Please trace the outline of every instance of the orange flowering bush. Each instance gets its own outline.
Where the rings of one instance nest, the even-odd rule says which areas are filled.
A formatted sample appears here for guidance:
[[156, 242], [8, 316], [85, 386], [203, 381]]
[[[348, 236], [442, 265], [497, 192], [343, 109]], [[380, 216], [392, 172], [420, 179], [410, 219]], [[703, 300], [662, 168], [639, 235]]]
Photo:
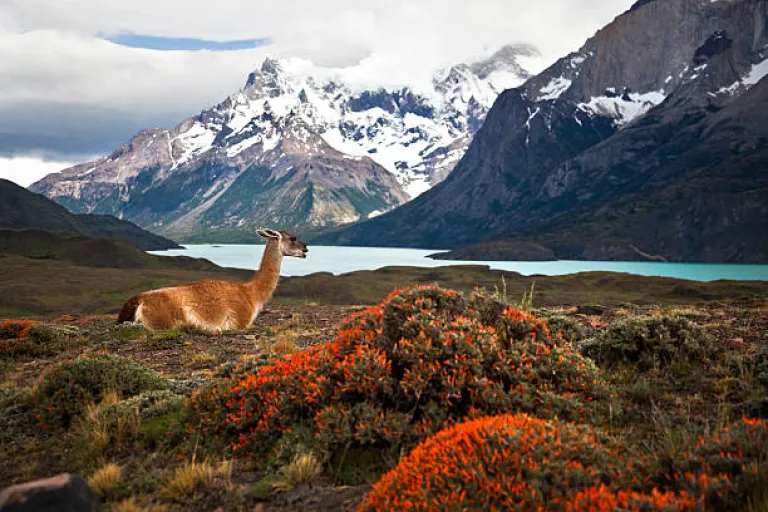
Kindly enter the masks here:
[[26, 320], [7, 320], [0, 323], [0, 340], [4, 340], [24, 338], [32, 326], [35, 325], [32, 321]]
[[662, 458], [659, 462], [657, 483], [665, 488], [686, 490], [691, 493], [701, 494], [705, 496], [708, 509], [726, 511], [743, 509], [746, 505], [745, 500], [768, 487], [768, 422], [760, 419], [742, 419], [707, 436], [700, 436], [694, 446], [673, 457]]
[[623, 457], [619, 447], [598, 431], [587, 426], [557, 421], [546, 421], [522, 414], [480, 418], [456, 425], [440, 432], [419, 445], [375, 485], [360, 507], [359, 511], [421, 510], [617, 510], [612, 504], [627, 505], [620, 510], [691, 510], [695, 502], [685, 495], [655, 493], [647, 496], [629, 491], [615, 491], [626, 486], [638, 486], [642, 483], [633, 468], [633, 462]]
[[289, 431], [290, 427], [310, 415], [317, 407], [321, 397], [317, 367], [326, 354], [322, 345], [276, 359], [270, 365], [256, 358], [246, 360], [227, 370], [226, 376], [198, 390], [189, 400], [192, 415], [190, 431], [197, 427], [213, 435], [215, 439], [223, 439], [235, 448], [252, 447], [254, 440], [263, 439], [265, 443], [276, 440], [278, 436]]
[[23, 351], [27, 343], [24, 339], [34, 324], [34, 323], [28, 320], [7, 320], [0, 323], [0, 356], [13, 356]]
[[9, 320], [0, 323], [0, 357], [7, 357], [12, 358], [22, 356], [37, 357], [50, 355], [56, 353], [69, 338], [72, 331], [28, 320]]
[[579, 512], [583, 511], [596, 512], [613, 512], [618, 510], [629, 512], [661, 511], [668, 512], [681, 512], [698, 510], [702, 507], [698, 501], [683, 491], [676, 494], [672, 492], [661, 492], [655, 489], [648, 494], [624, 490], [618, 491], [612, 491], [605, 484], [597, 487], [593, 487], [580, 491], [568, 499], [565, 505], [566, 512]]
[[341, 447], [353, 445], [377, 448], [409, 447], [442, 428], [465, 418], [516, 411], [531, 412], [541, 416], [583, 419], [594, 411], [593, 403], [610, 395], [593, 362], [581, 356], [559, 337], [550, 335], [546, 323], [477, 293], [469, 297], [430, 285], [393, 292], [383, 303], [346, 319], [339, 327], [335, 342], [269, 361], [249, 360], [226, 370], [218, 380], [198, 391], [189, 402], [194, 416], [189, 421], [190, 429], [201, 426], [211, 438], [227, 441], [235, 450], [252, 451], [266, 450], [297, 424], [312, 425], [319, 448], [327, 455]]

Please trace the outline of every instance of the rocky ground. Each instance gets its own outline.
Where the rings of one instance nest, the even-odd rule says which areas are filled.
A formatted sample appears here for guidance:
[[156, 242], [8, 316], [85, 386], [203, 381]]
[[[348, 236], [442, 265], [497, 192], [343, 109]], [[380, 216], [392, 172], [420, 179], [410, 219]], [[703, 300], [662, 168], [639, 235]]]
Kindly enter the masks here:
[[[116, 480], [100, 492], [111, 510], [353, 510], [370, 487], [366, 482], [349, 485], [339, 473], [327, 471], [308, 483], [300, 483], [282, 492], [273, 491], [257, 461], [220, 454], [207, 454], [206, 461], [190, 460], [168, 445], [165, 430], [151, 430], [149, 421], [137, 426], [136, 435], [117, 440], [109, 438], [106, 446], [94, 448], [94, 425], [80, 420], [63, 430], [41, 429], [28, 396], [46, 372], [79, 356], [105, 353], [122, 356], [158, 372], [178, 395], [187, 396], [201, 383], [211, 378], [220, 366], [253, 354], [290, 352], [333, 339], [335, 324], [361, 306], [274, 305], [265, 310], [251, 329], [219, 335], [183, 330], [149, 333], [137, 327], [115, 327], [114, 316], [67, 316], [45, 320], [24, 335], [27, 344], [50, 344], [48, 349], [37, 351], [14, 343], [0, 325], [0, 373], [0, 460], [0, 487], [64, 472], [78, 473], [92, 480], [112, 462], [121, 468]], [[602, 307], [595, 305], [581, 307], [534, 309], [536, 315], [550, 318], [552, 325], [588, 352], [598, 345], [623, 344], [627, 325], [649, 319], [670, 318], [683, 319], [697, 337], [704, 333], [719, 352], [716, 362], [695, 357], [641, 369], [639, 365], [600, 363], [618, 393], [620, 405], [607, 429], [614, 435], [643, 441], [657, 449], [678, 436], [688, 436], [744, 415], [768, 417], [768, 301], [756, 299], [742, 302], [713, 302], [691, 306], [640, 306]], [[205, 464], [209, 475], [182, 492], [168, 492], [169, 481], [189, 464]]]

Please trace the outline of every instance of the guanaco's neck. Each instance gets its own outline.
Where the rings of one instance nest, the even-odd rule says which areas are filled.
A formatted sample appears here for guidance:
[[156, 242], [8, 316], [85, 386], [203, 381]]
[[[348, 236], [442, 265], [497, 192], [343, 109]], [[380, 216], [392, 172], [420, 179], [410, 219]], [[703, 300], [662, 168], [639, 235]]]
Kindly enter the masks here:
[[270, 239], [268, 242], [263, 255], [259, 269], [248, 284], [259, 301], [266, 301], [270, 297], [277, 286], [280, 274], [280, 270], [283, 256], [280, 249], [278, 240]]

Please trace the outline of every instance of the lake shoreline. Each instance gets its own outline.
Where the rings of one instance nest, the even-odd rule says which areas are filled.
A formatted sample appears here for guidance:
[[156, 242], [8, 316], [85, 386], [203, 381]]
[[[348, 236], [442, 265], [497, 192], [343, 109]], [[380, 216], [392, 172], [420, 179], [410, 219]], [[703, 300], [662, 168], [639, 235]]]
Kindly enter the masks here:
[[[433, 258], [436, 254], [448, 254], [432, 249], [386, 248], [319, 246], [311, 246], [307, 260], [284, 258], [282, 274], [289, 277], [310, 275], [319, 272], [330, 273], [337, 276], [356, 271], [372, 271], [391, 266], [430, 268], [473, 265], [486, 266], [491, 269], [518, 273], [524, 276], [556, 276], [598, 271], [624, 273], [639, 276], [674, 278], [702, 282], [709, 282], [721, 280], [768, 281], [768, 265], [741, 263], [693, 263], [638, 261], [596, 261], [562, 260], [518, 261], [486, 260], [453, 260]], [[208, 259], [219, 266], [251, 270], [258, 268], [265, 245], [188, 244], [182, 249], [163, 251], [150, 251], [151, 254], [163, 256], [185, 256]]]

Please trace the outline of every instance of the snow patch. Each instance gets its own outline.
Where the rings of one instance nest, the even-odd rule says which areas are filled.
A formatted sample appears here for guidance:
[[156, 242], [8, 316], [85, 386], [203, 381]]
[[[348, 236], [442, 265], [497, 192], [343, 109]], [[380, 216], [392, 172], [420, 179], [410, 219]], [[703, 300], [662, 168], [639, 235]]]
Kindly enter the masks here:
[[367, 218], [373, 218], [385, 213], [385, 210], [374, 210], [368, 214]]
[[694, 68], [694, 73], [690, 76], [688, 80], [691, 81], [696, 79], [701, 73], [704, 70], [708, 67], [708, 63], [704, 63]]
[[711, 96], [725, 94], [734, 95], [742, 86], [747, 89], [756, 84], [768, 74], [768, 59], [765, 59], [759, 63], [752, 66], [749, 72], [740, 80], [738, 80], [729, 86], [723, 87], [714, 93], [710, 93]]
[[195, 122], [190, 129], [175, 138], [182, 144], [183, 150], [182, 156], [178, 159], [177, 164], [182, 164], [206, 152], [211, 149], [217, 134], [217, 130], [213, 127], [209, 128], [198, 122]]
[[560, 97], [563, 93], [569, 89], [572, 84], [572, 80], [564, 78], [563, 76], [553, 79], [544, 87], [540, 91], [541, 95], [535, 101], [554, 100]]
[[620, 96], [610, 97], [605, 96], [593, 97], [588, 103], [581, 103], [577, 106], [583, 111], [592, 115], [598, 115], [613, 118], [617, 126], [623, 126], [637, 118], [645, 114], [654, 107], [663, 102], [666, 96], [663, 90], [643, 93], [630, 93], [628, 96], [631, 101], [627, 101]]
[[407, 194], [412, 198], [414, 198], [422, 194], [431, 188], [430, 184], [424, 179], [417, 179], [408, 184], [404, 187]]
[[527, 132], [528, 132], [526, 136], [526, 146], [528, 146], [529, 142], [530, 130], [531, 126], [530, 124], [532, 119], [536, 117], [536, 115], [540, 112], [540, 108], [537, 107], [535, 111], [533, 113], [530, 108], [527, 109], [528, 111], [529, 116], [525, 124], [526, 126]]
[[576, 68], [586, 60], [586, 56], [580, 55], [576, 55], [570, 59], [570, 67], [572, 68]]
[[752, 66], [749, 74], [743, 79], [743, 83], [749, 86], [757, 84], [761, 80], [768, 74], [768, 59], [766, 59], [761, 62]]

